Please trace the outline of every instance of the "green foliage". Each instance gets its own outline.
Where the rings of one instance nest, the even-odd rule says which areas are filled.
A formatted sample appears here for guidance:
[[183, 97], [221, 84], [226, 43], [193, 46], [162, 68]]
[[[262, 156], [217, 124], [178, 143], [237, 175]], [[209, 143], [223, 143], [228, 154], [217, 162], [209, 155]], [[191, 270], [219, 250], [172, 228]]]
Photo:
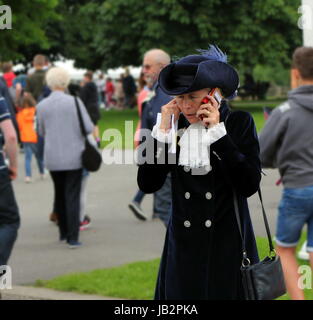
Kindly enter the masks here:
[[167, 51], [172, 55], [180, 56], [194, 52], [196, 48], [206, 48], [209, 43], [216, 43], [230, 55], [230, 62], [242, 70], [251, 71], [256, 64], [272, 66], [278, 62], [285, 66], [289, 64], [291, 53], [295, 47], [301, 44], [301, 32], [297, 27], [298, 14], [297, 9], [300, 4], [300, 0], [273, 0], [261, 1], [257, 0], [246, 2], [238, 0], [197, 0], [197, 2], [189, 0], [157, 0], [153, 1], [135, 0], [106, 0], [99, 6], [94, 7], [98, 14], [93, 46], [103, 58], [102, 65], [105, 68], [131, 64], [139, 65], [144, 52], [153, 47], [159, 47]]
[[264, 81], [277, 84], [278, 85], [285, 86], [289, 86], [290, 82], [290, 72], [289, 68], [284, 68], [282, 65], [278, 64], [275, 66], [268, 66], [256, 65], [253, 70], [253, 75], [255, 80], [258, 81]]
[[[49, 55], [53, 60], [62, 56], [76, 61], [76, 66], [93, 70], [113, 68], [125, 65], [141, 65], [143, 53], [156, 46], [167, 51], [173, 56], [181, 56], [192, 53], [198, 48], [207, 48], [209, 43], [217, 43], [229, 56], [229, 60], [242, 74], [247, 72], [261, 78], [269, 78], [270, 73], [278, 76], [277, 69], [284, 70], [289, 68], [291, 54], [294, 49], [301, 44], [302, 34], [296, 23], [300, 16], [297, 10], [302, 0], [253, 0], [249, 1], [231, 0], [156, 0], [152, 1], [140, 0], [40, 0], [28, 1], [10, 0], [13, 16], [13, 30], [0, 30], [1, 60], [14, 59], [28, 61], [38, 52]], [[260, 68], [269, 72], [259, 74]], [[0, 5], [5, 2], [0, 0]]]
[[0, 56], [0, 60], [12, 60], [24, 58], [22, 47], [29, 47], [35, 44], [42, 49], [49, 49], [50, 45], [49, 40], [45, 31], [45, 28], [47, 21], [55, 21], [59, 18], [54, 10], [58, 4], [58, 0], [38, 0], [26, 1], [14, 0], [6, 1], [0, 0], [0, 5], [8, 4], [11, 8], [12, 14], [12, 29], [0, 30], [0, 45], [1, 49]]

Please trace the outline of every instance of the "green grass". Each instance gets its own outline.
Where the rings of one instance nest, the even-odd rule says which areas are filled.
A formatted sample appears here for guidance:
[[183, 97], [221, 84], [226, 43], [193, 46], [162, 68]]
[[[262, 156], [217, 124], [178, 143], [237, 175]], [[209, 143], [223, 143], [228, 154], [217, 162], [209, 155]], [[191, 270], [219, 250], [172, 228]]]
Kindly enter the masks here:
[[259, 101], [236, 101], [231, 103], [232, 106], [234, 110], [242, 110], [247, 111], [253, 116], [255, 123], [257, 131], [259, 133], [264, 126], [265, 124], [265, 121], [263, 113], [263, 107], [267, 106], [268, 107], [273, 108], [277, 106], [283, 102], [285, 100], [279, 99], [275, 100]]
[[[137, 262], [120, 266], [115, 268], [95, 270], [90, 272], [80, 273], [75, 273], [58, 277], [48, 281], [42, 280], [37, 280], [36, 286], [49, 288], [62, 291], [69, 291], [87, 294], [93, 294], [130, 299], [147, 300], [153, 299], [160, 259], [156, 259], [149, 261]], [[257, 242], [260, 258], [264, 258], [268, 253], [268, 246], [267, 239], [263, 238], [257, 238]], [[305, 290], [306, 299], [313, 300], [312, 290]], [[288, 295], [285, 295], [278, 300], [289, 300]], [[303, 234], [299, 246], [301, 246], [305, 238], [305, 234]], [[309, 263], [302, 260], [298, 262], [303, 265]]]
[[[107, 111], [101, 110], [101, 118], [98, 124], [100, 133], [101, 141], [101, 148], [108, 147], [110, 143], [112, 147], [113, 138], [108, 130], [109, 129], [115, 129], [122, 134], [120, 136], [121, 143], [121, 147], [116, 146], [115, 148], [129, 149], [133, 149], [133, 144], [134, 134], [139, 120], [138, 113], [137, 109], [127, 109], [123, 110], [111, 110]], [[131, 121], [132, 130], [125, 134], [125, 121]], [[109, 141], [104, 141], [104, 137]], [[106, 132], [105, 136], [103, 136], [104, 132]]]
[[94, 270], [94, 271], [83, 273], [75, 273], [58, 277], [54, 279], [46, 281], [42, 280], [37, 280], [35, 285], [39, 287], [44, 287], [62, 291], [69, 291], [87, 294], [93, 294], [105, 296], [133, 299], [147, 300], [153, 298], [155, 286], [160, 259], [156, 259], [154, 260], [141, 262], [137, 262], [120, 266], [115, 268]]
[[[108, 147], [122, 149], [133, 149], [133, 143], [134, 135], [139, 119], [137, 109], [128, 109], [124, 110], [113, 110], [107, 111], [101, 110], [101, 119], [98, 124], [99, 124], [100, 136], [102, 141], [100, 146], [103, 148]], [[263, 127], [265, 122], [262, 107], [267, 106], [273, 108], [280, 104], [284, 100], [270, 100], [266, 101], [236, 101], [232, 103], [234, 110], [244, 110], [250, 112], [255, 121], [256, 126], [258, 133]], [[125, 131], [126, 121], [131, 121], [132, 122], [127, 124], [130, 125], [130, 130]], [[117, 133], [118, 131], [118, 139], [113, 139], [113, 135]], [[109, 132], [108, 129], [112, 129]], [[115, 145], [111, 143], [116, 143]]]

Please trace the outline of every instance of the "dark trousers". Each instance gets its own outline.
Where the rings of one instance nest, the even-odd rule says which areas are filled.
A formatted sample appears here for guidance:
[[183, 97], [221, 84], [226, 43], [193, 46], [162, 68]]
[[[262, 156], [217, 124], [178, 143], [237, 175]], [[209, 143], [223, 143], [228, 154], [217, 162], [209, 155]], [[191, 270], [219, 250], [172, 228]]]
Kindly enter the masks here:
[[15, 198], [11, 182], [9, 175], [8, 170], [4, 169], [5, 170], [0, 170], [0, 265], [6, 265], [10, 256], [14, 244], [17, 237], [18, 229], [20, 224], [20, 220], [18, 207]]
[[44, 139], [43, 137], [38, 135], [37, 149], [38, 157], [40, 161], [43, 165], [44, 168], [44, 160], [43, 162], [44, 156]]
[[55, 194], [55, 209], [59, 216], [59, 221], [58, 225], [60, 234], [60, 239], [66, 239], [68, 242], [73, 241], [78, 241], [79, 236], [80, 218], [79, 220], [80, 206], [80, 196], [82, 177], [82, 168], [77, 170], [59, 171], [51, 171], [50, 173], [54, 184]]
[[18, 223], [14, 223], [12, 224], [8, 224], [0, 225], [0, 266], [5, 265], [7, 265], [7, 263], [11, 254], [14, 244], [17, 238], [18, 231], [19, 225]]

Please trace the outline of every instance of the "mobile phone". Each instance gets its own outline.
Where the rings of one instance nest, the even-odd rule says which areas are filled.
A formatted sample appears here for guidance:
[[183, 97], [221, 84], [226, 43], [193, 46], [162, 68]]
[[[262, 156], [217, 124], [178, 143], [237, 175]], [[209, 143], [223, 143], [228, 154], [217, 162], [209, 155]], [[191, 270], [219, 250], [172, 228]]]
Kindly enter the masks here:
[[[207, 97], [209, 96], [213, 96], [218, 103], [219, 104], [221, 103], [222, 99], [222, 98], [217, 89], [218, 88], [213, 88], [209, 93], [207, 96], [202, 99], [201, 103], [205, 104], [209, 102], [209, 98]], [[199, 117], [201, 121], [203, 120], [203, 116], [201, 116]]]
[[[218, 103], [220, 104], [222, 100], [222, 98], [217, 89], [218, 88], [214, 88], [209, 92], [208, 96], [213, 96]], [[204, 102], [204, 104], [209, 102], [209, 101], [208, 97], [204, 97], [202, 101], [203, 104]]]

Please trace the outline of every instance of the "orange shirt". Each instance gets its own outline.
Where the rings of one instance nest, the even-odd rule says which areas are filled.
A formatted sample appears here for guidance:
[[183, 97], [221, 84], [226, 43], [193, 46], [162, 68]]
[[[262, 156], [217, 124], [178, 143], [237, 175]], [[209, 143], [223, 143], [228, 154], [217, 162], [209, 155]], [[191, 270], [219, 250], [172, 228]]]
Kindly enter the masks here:
[[22, 142], [37, 143], [38, 139], [37, 134], [34, 129], [35, 114], [36, 110], [35, 107], [30, 107], [28, 108], [24, 108], [20, 111], [17, 114], [17, 120], [19, 128], [21, 140]]

